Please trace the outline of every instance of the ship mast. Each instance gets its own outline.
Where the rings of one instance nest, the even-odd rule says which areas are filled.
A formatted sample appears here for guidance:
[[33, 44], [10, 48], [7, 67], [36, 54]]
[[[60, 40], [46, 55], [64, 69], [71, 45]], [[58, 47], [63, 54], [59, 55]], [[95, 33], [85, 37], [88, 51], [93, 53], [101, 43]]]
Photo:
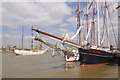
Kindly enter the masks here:
[[98, 33], [97, 35], [98, 37], [98, 48], [100, 45], [100, 37], [99, 24], [99, 0], [97, 0], [97, 27], [98, 31], [97, 29]]
[[93, 6], [93, 23], [94, 35], [94, 46], [95, 44], [95, 26], [94, 17], [95, 13], [94, 12], [95, 8]]
[[117, 48], [119, 52], [120, 50], [120, 0], [118, 3], [118, 7], [115, 9], [118, 9], [118, 45]]
[[[80, 22], [80, 7], [79, 0], [78, 0], [77, 7], [77, 28], [79, 29], [81, 27]], [[81, 31], [80, 29], [79, 36], [79, 44], [81, 44]]]
[[108, 12], [107, 8], [108, 8], [107, 4], [107, 0], [105, 0], [105, 4], [106, 14], [107, 20], [106, 18], [107, 25], [106, 23], [107, 27], [106, 25], [107, 31], [107, 35], [108, 33], [107, 37], [108, 43], [108, 48], [110, 45], [109, 41], [110, 43], [109, 35], [109, 23], [108, 16]]
[[[87, 4], [87, 0], [86, 1], [86, 14], [87, 26], [87, 35], [88, 33], [88, 11]], [[87, 44], [89, 42], [89, 38], [87, 38]]]
[[31, 28], [32, 38], [31, 45], [31, 49], [33, 52], [33, 29], [32, 31], [33, 25]]

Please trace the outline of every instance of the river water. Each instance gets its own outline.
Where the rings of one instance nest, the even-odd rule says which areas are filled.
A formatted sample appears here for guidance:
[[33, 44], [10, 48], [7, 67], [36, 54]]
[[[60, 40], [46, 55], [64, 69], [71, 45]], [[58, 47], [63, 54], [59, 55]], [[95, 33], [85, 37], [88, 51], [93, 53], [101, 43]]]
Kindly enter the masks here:
[[31, 56], [17, 56], [13, 53], [2, 53], [2, 77], [5, 78], [118, 78], [118, 66], [105, 65], [101, 65], [85, 67], [80, 67], [79, 62], [66, 63], [63, 57], [56, 53], [54, 57], [51, 56], [50, 51], [48, 54], [48, 52], [46, 53], [41, 55]]

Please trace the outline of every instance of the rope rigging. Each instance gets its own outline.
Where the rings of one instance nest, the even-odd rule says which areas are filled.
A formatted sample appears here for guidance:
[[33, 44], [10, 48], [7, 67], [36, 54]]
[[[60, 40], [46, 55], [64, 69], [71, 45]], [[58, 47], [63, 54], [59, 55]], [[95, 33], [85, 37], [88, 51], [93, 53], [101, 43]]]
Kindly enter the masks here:
[[[112, 31], [114, 35], [114, 38], [116, 46], [117, 46], [117, 40], [115, 35], [115, 31], [114, 30], [112, 21], [110, 20], [111, 21]], [[111, 18], [108, 7], [107, 8], [108, 12], [108, 16]]]

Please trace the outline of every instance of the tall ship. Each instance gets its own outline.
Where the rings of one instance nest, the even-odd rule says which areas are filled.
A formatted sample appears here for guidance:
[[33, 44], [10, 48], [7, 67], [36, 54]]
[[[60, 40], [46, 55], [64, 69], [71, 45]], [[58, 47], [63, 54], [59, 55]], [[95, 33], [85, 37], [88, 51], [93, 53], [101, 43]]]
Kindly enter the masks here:
[[[103, 18], [103, 31], [100, 30], [101, 27], [99, 26], [102, 25], [102, 24], [99, 24], [100, 11], [98, 10], [100, 9], [99, 6], [99, 0], [96, 1], [96, 2], [93, 0], [88, 8], [87, 9], [87, 0], [86, 3], [86, 12], [87, 18], [86, 16], [87, 24], [87, 36], [85, 40], [86, 45], [83, 46], [85, 47], [78, 48], [80, 55], [80, 65], [83, 66], [90, 66], [94, 65], [107, 64], [115, 64], [119, 65], [120, 57], [119, 57], [117, 48], [113, 48], [113, 47], [112, 43], [110, 46], [110, 36], [109, 32], [110, 27], [112, 28], [112, 32], [114, 36], [115, 43], [113, 44], [116, 44], [117, 47], [117, 42], [114, 29], [113, 28], [113, 23], [109, 21], [110, 16], [110, 12], [107, 4], [107, 0], [104, 0], [106, 1], [102, 3], [104, 3], [104, 12], [101, 11], [103, 16], [106, 16]], [[88, 9], [90, 9], [92, 6], [93, 11], [93, 15], [92, 26], [90, 24], [89, 29], [88, 28]], [[96, 8], [97, 10], [96, 9], [97, 15], [97, 33], [95, 34], [95, 22], [94, 18], [96, 14], [95, 11]], [[106, 36], [107, 42], [106, 42], [103, 44], [103, 43], [105, 40], [105, 34]], [[102, 45], [106, 44], [107, 44], [107, 47], [102, 47]], [[90, 35], [90, 31], [92, 31], [91, 34], [90, 38], [87, 37]], [[102, 33], [102, 38], [100, 41], [101, 36], [100, 38], [101, 35], [99, 34]], [[97, 45], [95, 45], [95, 40], [97, 41]], [[90, 41], [90, 42], [89, 44], [89, 39], [94, 39]], [[97, 38], [94, 37], [96, 37], [95, 35], [97, 35]], [[110, 23], [111, 25], [111, 26], [109, 25]], [[91, 28], [92, 27], [92, 30]]]
[[[96, 2], [93, 0], [90, 5], [91, 6], [87, 7], [87, 0], [86, 1], [86, 22], [87, 30], [87, 34], [83, 42], [81, 39], [81, 31], [83, 26], [81, 25], [80, 20], [80, 15], [81, 11], [80, 10], [80, 5], [78, 0], [77, 5], [77, 31], [75, 35], [71, 38], [70, 39], [63, 37], [61, 38], [56, 36], [33, 28], [32, 30], [37, 32], [38, 33], [49, 36], [50, 37], [57, 39], [62, 42], [62, 45], [69, 45], [73, 47], [77, 48], [78, 52], [76, 50], [76, 54], [77, 52], [79, 56], [78, 56], [77, 60], [80, 61], [80, 66], [88, 66], [104, 64], [118, 64], [119, 60], [120, 62], [120, 57], [119, 57], [117, 49], [112, 46], [114, 45], [110, 45], [109, 40], [110, 35], [109, 34], [109, 29], [108, 31], [109, 26], [107, 25], [109, 15], [110, 14], [109, 11], [107, 3], [107, 1], [105, 0], [105, 5], [104, 12], [101, 14], [108, 17], [104, 17], [103, 24], [104, 22], [103, 27], [103, 32], [100, 32], [99, 21], [99, 0], [96, 1], [98, 2]], [[89, 10], [92, 6], [93, 12], [93, 19], [90, 23], [89, 25], [88, 20], [88, 8]], [[105, 42], [109, 45], [106, 47], [102, 47], [105, 37], [105, 31], [106, 33], [108, 42]], [[73, 39], [78, 35], [79, 37], [79, 43], [77, 43], [70, 40]], [[96, 39], [95, 32], [95, 22], [97, 22], [97, 37]], [[113, 25], [112, 25], [111, 25], [115, 40], [116, 42], [115, 32], [113, 28]], [[96, 9], [97, 9], [97, 21], [95, 21], [94, 16], [96, 15], [95, 10]], [[100, 41], [101, 36], [100, 38], [100, 33], [103, 33], [102, 38]], [[67, 57], [71, 55], [69, 54], [68, 54], [66, 58], [67, 61]], [[97, 43], [99, 44], [96, 44], [95, 40], [97, 40]], [[77, 58], [74, 58], [74, 62], [75, 60]], [[64, 53], [66, 52], [63, 49]], [[112, 22], [110, 23], [112, 24]], [[69, 49], [68, 52], [69, 53]], [[95, 6], [96, 4], [96, 7]], [[92, 40], [89, 40], [90, 39]], [[116, 44], [117, 46], [117, 43]]]

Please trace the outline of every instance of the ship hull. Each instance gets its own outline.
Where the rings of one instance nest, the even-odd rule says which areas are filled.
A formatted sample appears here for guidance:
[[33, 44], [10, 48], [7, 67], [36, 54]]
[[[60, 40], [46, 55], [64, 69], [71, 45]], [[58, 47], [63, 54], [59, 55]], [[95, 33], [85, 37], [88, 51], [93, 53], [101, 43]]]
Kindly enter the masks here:
[[117, 59], [116, 56], [118, 55], [114, 54], [104, 51], [93, 49], [85, 49], [79, 48], [80, 58], [79, 57], [80, 65], [83, 66], [89, 66], [103, 64], [112, 63], [116, 63]]
[[35, 51], [37, 52], [32, 51], [22, 50], [14, 50], [14, 54], [19, 55], [38, 55], [43, 54], [48, 50]]

